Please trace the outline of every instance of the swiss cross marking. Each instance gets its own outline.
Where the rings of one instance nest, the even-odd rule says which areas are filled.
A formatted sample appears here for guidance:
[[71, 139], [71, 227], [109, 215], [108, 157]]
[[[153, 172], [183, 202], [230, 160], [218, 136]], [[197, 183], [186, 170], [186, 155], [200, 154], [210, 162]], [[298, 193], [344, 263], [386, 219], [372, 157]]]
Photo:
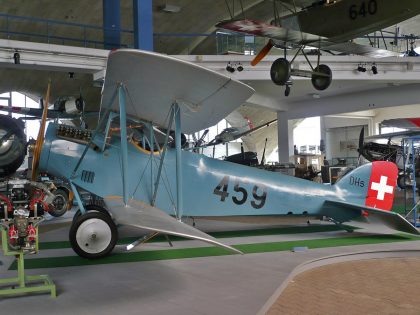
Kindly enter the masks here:
[[379, 183], [375, 182], [372, 182], [371, 187], [371, 189], [377, 191], [377, 199], [380, 200], [384, 200], [385, 198], [385, 194], [387, 193], [392, 194], [393, 192], [393, 186], [387, 185], [388, 176], [381, 176], [380, 182]]

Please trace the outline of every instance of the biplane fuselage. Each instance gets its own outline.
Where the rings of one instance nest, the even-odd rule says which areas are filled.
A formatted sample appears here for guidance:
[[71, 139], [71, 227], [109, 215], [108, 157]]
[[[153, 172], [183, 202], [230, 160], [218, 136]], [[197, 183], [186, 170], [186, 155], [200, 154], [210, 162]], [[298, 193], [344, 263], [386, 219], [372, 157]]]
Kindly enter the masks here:
[[[396, 176], [396, 166], [390, 162], [387, 168], [395, 171], [385, 183], [387, 191], [382, 197], [382, 201], [368, 201], [369, 197], [375, 199], [375, 191], [369, 191], [373, 172], [371, 163], [360, 168], [354, 173], [343, 178], [341, 183], [333, 186], [328, 186], [298, 178], [210, 158], [193, 152], [182, 151], [183, 184], [182, 215], [195, 217], [206, 216], [229, 216], [296, 215], [319, 216], [330, 214], [331, 206], [326, 204], [326, 200], [339, 203], [344, 202], [367, 207], [371, 206], [386, 210], [391, 210]], [[48, 171], [53, 175], [69, 178], [76, 186], [102, 197], [123, 195], [121, 172], [121, 150], [119, 137], [113, 136], [103, 152], [90, 147], [76, 175], [71, 175], [86, 145], [57, 137], [57, 124], [49, 124], [41, 157], [40, 168]], [[132, 141], [128, 148], [128, 158], [129, 172], [128, 185], [130, 198], [150, 203], [153, 195], [153, 189], [161, 157], [157, 151], [153, 154]], [[175, 149], [168, 148], [163, 166], [162, 182], [158, 191], [155, 206], [171, 215], [175, 215], [176, 195]], [[361, 216], [361, 211], [341, 212], [337, 210], [334, 216], [337, 221], [347, 221]], [[103, 141], [99, 137], [95, 142], [99, 147]]]
[[284, 17], [280, 19], [281, 27], [316, 35], [326, 38], [334, 42], [345, 41], [380, 30], [410, 18], [420, 13], [420, 2], [415, 0], [390, 1], [388, 0], [341, 0], [330, 4], [316, 5]]

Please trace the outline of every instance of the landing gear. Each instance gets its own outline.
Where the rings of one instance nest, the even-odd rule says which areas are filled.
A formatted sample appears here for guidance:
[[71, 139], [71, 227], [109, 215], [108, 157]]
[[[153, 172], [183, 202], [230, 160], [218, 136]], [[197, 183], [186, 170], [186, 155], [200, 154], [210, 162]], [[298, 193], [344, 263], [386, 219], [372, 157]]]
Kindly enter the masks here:
[[116, 244], [118, 237], [118, 231], [116, 226], [110, 216], [104, 213], [96, 211], [91, 211], [81, 215], [80, 215], [72, 225], [69, 234], [70, 242], [73, 249], [79, 256], [90, 259], [95, 259], [105, 257], [112, 251]]
[[276, 60], [275, 60], [272, 65], [270, 71], [271, 80], [277, 85], [282, 85], [280, 86], [287, 85], [285, 84], [289, 81], [291, 74], [291, 66], [289, 61], [285, 58], [280, 58]]
[[314, 69], [311, 80], [314, 87], [316, 89], [321, 91], [327, 89], [330, 85], [332, 81], [332, 72], [330, 68], [327, 65], [321, 64]]
[[270, 72], [271, 79], [276, 85], [285, 86], [285, 97], [289, 96], [291, 89], [291, 83], [290, 78], [293, 74], [295, 76], [310, 77], [313, 85], [316, 90], [322, 91], [328, 88], [332, 81], [332, 71], [327, 65], [321, 64], [312, 70], [301, 70], [291, 69], [291, 63], [285, 58], [279, 58], [273, 62], [271, 67]]
[[291, 87], [292, 83], [290, 82], [286, 83], [286, 85], [284, 94], [287, 98], [289, 96], [291, 91]]

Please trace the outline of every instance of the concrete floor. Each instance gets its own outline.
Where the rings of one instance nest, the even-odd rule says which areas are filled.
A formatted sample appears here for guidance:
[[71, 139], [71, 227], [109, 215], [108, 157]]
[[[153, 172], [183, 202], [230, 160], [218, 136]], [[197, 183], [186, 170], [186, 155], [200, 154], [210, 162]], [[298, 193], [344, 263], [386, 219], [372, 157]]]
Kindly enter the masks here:
[[[340, 247], [307, 250], [299, 253], [285, 251], [279, 252], [170, 260], [44, 269], [30, 269], [27, 274], [49, 274], [57, 285], [58, 298], [54, 300], [47, 294], [0, 299], [1, 314], [9, 314], [119, 314], [256, 314], [276, 291], [296, 266], [306, 261], [335, 254], [374, 250], [401, 249], [420, 249], [420, 241], [412, 241], [387, 244]], [[224, 239], [227, 244], [333, 237], [342, 237], [347, 232], [329, 232], [325, 233], [282, 235]], [[72, 213], [50, 223], [59, 228], [41, 234], [41, 242], [56, 240], [67, 240], [68, 227], [58, 223], [68, 221]], [[198, 226], [214, 229], [228, 229], [250, 227], [248, 224], [199, 221]], [[38, 255], [32, 257], [55, 257], [63, 255], [75, 255], [71, 249], [44, 250]], [[0, 277], [13, 277], [17, 271], [7, 271], [13, 258], [0, 256], [3, 263], [0, 267]], [[152, 243], [139, 250], [169, 248], [167, 243]], [[198, 242], [192, 241], [174, 242], [176, 248], [202, 245]], [[133, 233], [129, 229], [122, 234]]]

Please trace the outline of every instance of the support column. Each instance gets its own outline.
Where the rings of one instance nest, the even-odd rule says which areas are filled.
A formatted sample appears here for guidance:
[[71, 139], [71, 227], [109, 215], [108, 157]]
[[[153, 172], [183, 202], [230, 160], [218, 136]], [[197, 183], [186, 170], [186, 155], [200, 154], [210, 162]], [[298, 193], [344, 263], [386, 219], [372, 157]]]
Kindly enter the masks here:
[[139, 49], [150, 51], [153, 51], [153, 19], [152, 0], [133, 0], [133, 19], [134, 41], [134, 48]]
[[121, 26], [120, 1], [121, 0], [103, 0], [103, 17], [104, 39], [104, 48], [109, 49], [120, 48], [121, 40], [121, 32], [120, 34]]
[[[288, 116], [286, 112], [277, 112], [277, 117], [278, 121], [277, 125], [278, 129], [278, 149], [279, 161], [280, 163], [285, 162], [289, 162], [290, 156], [290, 143], [293, 147], [293, 139], [290, 141]], [[293, 134], [291, 135], [293, 138]]]

